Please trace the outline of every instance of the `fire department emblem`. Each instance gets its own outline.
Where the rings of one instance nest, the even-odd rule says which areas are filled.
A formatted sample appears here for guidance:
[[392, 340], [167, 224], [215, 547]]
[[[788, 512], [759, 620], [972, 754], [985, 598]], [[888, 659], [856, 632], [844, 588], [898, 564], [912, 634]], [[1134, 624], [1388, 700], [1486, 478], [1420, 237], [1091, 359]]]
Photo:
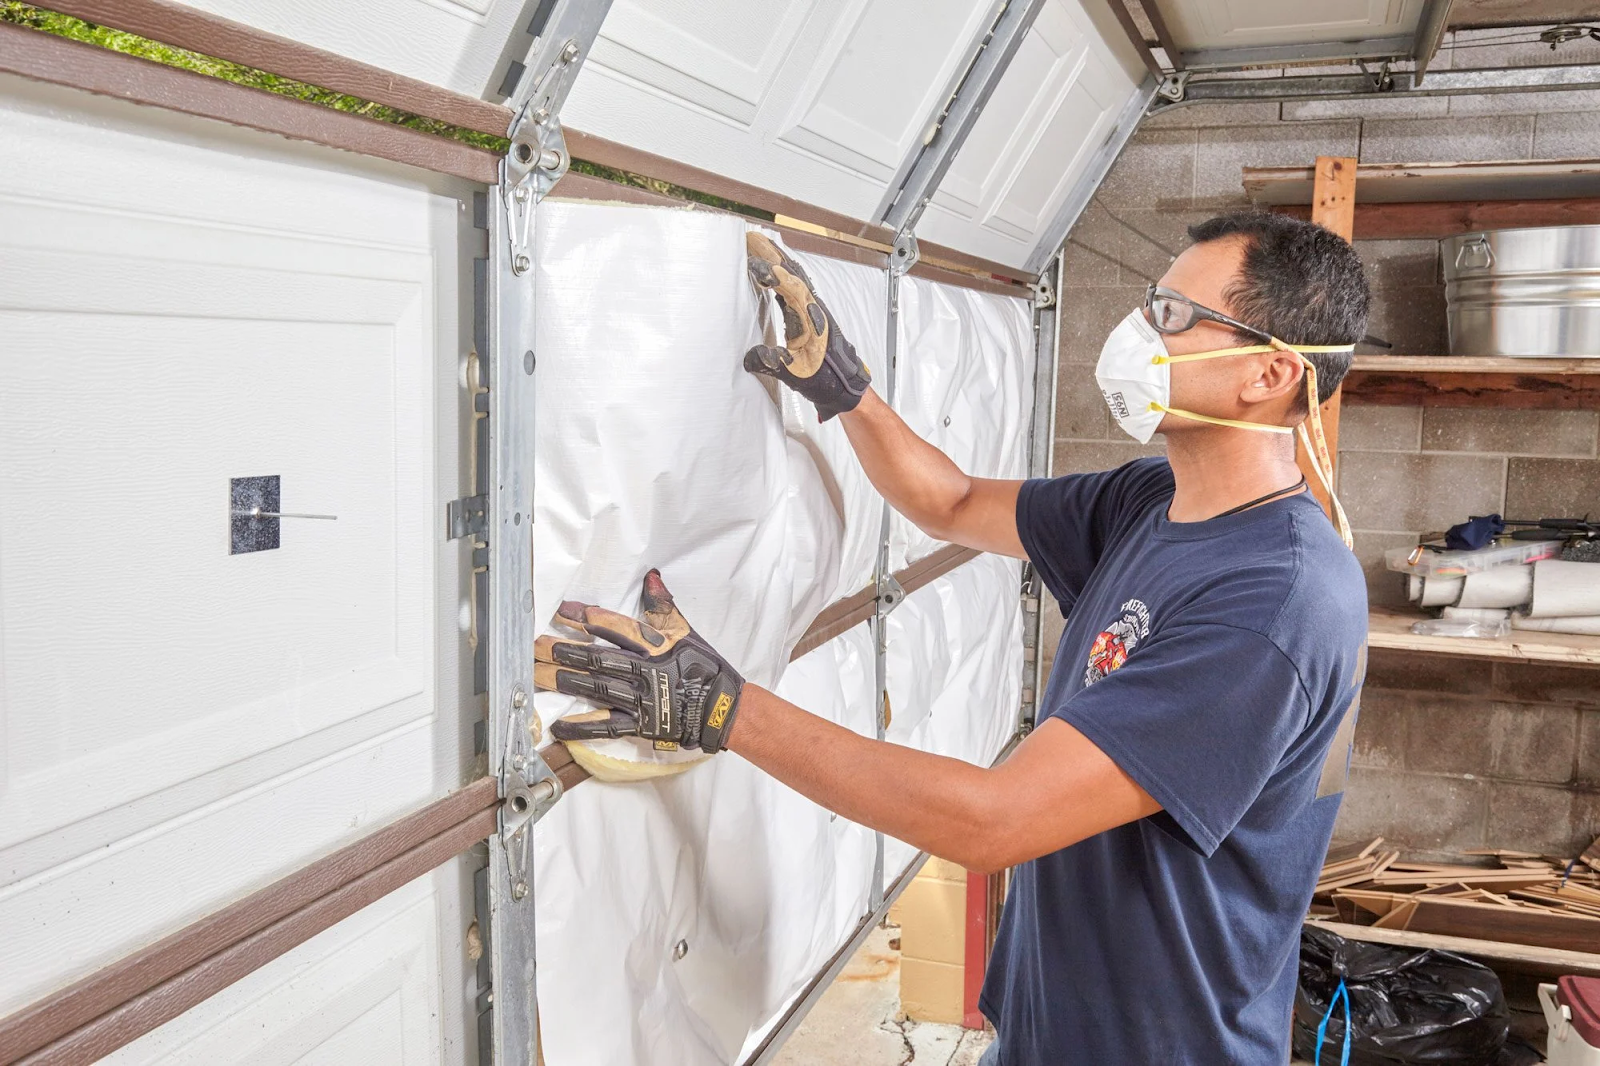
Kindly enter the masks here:
[[1122, 605], [1120, 617], [1097, 635], [1091, 647], [1087, 661], [1083, 684], [1088, 687], [1122, 666], [1138, 645], [1149, 634], [1150, 614], [1148, 607], [1139, 599], [1131, 599]]

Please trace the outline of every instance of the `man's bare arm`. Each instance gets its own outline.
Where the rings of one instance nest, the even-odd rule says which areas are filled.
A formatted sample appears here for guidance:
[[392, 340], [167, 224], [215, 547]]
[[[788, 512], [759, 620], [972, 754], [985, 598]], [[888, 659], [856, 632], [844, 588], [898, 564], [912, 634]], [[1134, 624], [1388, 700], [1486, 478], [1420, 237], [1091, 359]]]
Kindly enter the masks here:
[[969, 477], [943, 453], [920, 437], [869, 388], [856, 408], [840, 416], [846, 433], [868, 477], [890, 505], [931, 536], [980, 550], [1020, 558], [1026, 557], [1017, 530], [1015, 511], [1021, 481]]
[[1000, 766], [990, 769], [890, 743], [869, 739], [815, 716], [753, 684], [745, 684], [739, 703], [739, 716], [728, 739], [729, 749], [830, 810], [977, 872], [993, 872], [1050, 853], [1104, 831], [1160, 811], [1160, 805], [1079, 731], [1058, 719], [1046, 719]]

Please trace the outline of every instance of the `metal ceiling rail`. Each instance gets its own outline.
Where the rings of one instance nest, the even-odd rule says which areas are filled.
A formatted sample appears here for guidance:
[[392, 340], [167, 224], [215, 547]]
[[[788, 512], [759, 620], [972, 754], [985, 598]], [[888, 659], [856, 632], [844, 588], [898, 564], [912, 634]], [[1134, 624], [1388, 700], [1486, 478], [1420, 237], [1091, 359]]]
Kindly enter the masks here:
[[1152, 114], [1176, 105], [1207, 102], [1272, 101], [1335, 98], [1465, 95], [1522, 92], [1588, 90], [1600, 89], [1600, 65], [1567, 65], [1517, 68], [1495, 68], [1429, 71], [1425, 85], [1412, 71], [1393, 72], [1385, 76], [1360, 73], [1305, 75], [1251, 79], [1189, 79], [1181, 91], [1181, 99], [1168, 104], [1158, 100]]
[[1413, 41], [1412, 55], [1416, 80], [1419, 84], [1441, 46], [1448, 24], [1453, 0], [1425, 0], [1424, 6]]
[[902, 163], [872, 218], [898, 235], [912, 231], [1044, 5], [1044, 0], [1001, 0], [992, 22], [969, 51], [970, 57], [952, 87], [941, 95], [938, 109], [924, 127], [925, 134]]
[[1358, 60], [1411, 59], [1415, 42], [1412, 34], [1347, 41], [1209, 48], [1182, 52], [1182, 60], [1188, 68], [1196, 71], [1260, 67], [1279, 67], [1293, 64]]

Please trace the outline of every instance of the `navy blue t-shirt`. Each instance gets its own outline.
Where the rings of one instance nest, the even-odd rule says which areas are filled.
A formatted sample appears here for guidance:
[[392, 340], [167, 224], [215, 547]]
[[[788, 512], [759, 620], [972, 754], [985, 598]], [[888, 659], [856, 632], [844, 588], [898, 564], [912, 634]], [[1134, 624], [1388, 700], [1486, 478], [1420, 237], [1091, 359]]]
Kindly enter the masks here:
[[1165, 459], [1142, 459], [1110, 472], [1027, 481], [1018, 496], [1017, 519], [1022, 545], [1068, 619], [1040, 710], [1079, 729], [1162, 805], [1162, 811], [1017, 867], [980, 1003], [997, 1030], [1001, 1066], [1164, 1066], [1183, 1063], [1282, 1066], [1287, 1061], [1299, 931], [1327, 848], [1345, 782], [1365, 660], [1367, 607], [1362, 570], [1309, 493], [1195, 524], [1167, 520], [1175, 482]]

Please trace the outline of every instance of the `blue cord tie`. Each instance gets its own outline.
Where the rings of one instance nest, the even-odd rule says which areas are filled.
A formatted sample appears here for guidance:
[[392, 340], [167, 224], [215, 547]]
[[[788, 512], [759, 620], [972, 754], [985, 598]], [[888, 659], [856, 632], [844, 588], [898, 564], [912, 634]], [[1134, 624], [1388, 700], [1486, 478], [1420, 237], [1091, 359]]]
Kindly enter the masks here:
[[1343, 998], [1344, 1016], [1344, 1038], [1340, 1066], [1348, 1066], [1350, 1058], [1351, 1040], [1350, 1001], [1344, 978], [1342, 977], [1317, 1031], [1317, 1045], [1316, 1066], [1320, 1066], [1320, 1062], [1325, 1034], [1333, 1013], [1335, 1005]]

